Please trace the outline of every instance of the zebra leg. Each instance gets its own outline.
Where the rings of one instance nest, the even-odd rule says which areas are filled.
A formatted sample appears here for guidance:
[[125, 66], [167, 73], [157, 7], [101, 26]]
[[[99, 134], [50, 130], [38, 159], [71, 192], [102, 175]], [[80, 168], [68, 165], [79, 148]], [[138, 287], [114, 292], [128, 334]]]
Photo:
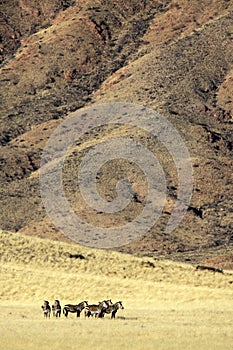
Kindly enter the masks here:
[[118, 310], [116, 310], [112, 312], [111, 318], [114, 318], [115, 320], [115, 315], [117, 311]]
[[85, 317], [88, 317], [88, 319], [91, 315], [91, 313], [89, 309], [87, 312], [86, 310]]
[[65, 307], [63, 310], [63, 313], [66, 318], [67, 316], [68, 318], [68, 311]]
[[81, 311], [79, 310], [77, 310], [77, 317], [81, 317], [80, 316]]
[[99, 314], [98, 317], [99, 318], [104, 318], [104, 314], [105, 314], [103, 309], [102, 309]]

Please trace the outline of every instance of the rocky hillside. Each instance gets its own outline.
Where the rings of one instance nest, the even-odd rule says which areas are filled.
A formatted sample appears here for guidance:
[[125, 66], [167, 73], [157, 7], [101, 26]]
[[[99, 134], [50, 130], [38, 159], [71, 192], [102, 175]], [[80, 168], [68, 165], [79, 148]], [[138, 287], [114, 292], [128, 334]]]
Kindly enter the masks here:
[[[1, 93], [0, 159], [1, 181], [0, 193], [1, 205], [0, 228], [60, 240], [69, 240], [48, 219], [40, 197], [38, 174], [41, 154], [46, 141], [52, 132], [72, 111], [96, 103], [115, 101], [129, 102], [146, 106], [164, 115], [182, 135], [191, 156], [194, 173], [194, 186], [192, 199], [187, 214], [177, 229], [169, 235], [164, 230], [177, 197], [177, 175], [167, 153], [155, 142], [141, 132], [119, 128], [101, 129], [95, 135], [85, 135], [65, 164], [64, 185], [67, 196], [72, 206], [85, 220], [108, 227], [119, 222], [119, 216], [99, 214], [87, 207], [76, 187], [74, 170], [91, 143], [95, 145], [111, 135], [126, 136], [139, 140], [152, 151], [157, 152], [167, 177], [168, 198], [161, 217], [154, 227], [141, 239], [119, 249], [126, 252], [168, 257], [181, 260], [204, 261], [208, 258], [220, 265], [232, 259], [233, 231], [232, 127], [233, 121], [233, 2], [224, 0], [204, 1], [171, 0], [167, 1], [117, 1], [47, 0], [42, 2], [35, 0], [3, 0], [0, 6], [1, 23], [0, 27], [1, 39], [0, 47], [1, 61], [0, 89]], [[143, 208], [145, 191], [140, 187], [141, 173], [124, 162], [119, 165], [106, 166], [100, 185], [103, 196], [114, 196], [112, 185], [119, 178], [119, 171], [130, 175], [140, 201], [132, 203], [123, 217], [132, 220]]]

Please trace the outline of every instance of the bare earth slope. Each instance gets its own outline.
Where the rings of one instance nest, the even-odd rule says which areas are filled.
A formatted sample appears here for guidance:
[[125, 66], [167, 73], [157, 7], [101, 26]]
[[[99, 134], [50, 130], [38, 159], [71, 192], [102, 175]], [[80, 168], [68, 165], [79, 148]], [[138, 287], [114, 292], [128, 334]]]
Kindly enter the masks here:
[[[233, 191], [232, 166], [232, 150], [233, 146], [232, 125], [233, 104], [232, 100], [233, 8], [231, 1], [183, 1], [78, 1], [57, 1], [43, 1], [43, 6], [37, 1], [4, 2], [1, 9], [3, 20], [1, 27], [2, 45], [1, 49], [2, 57], [0, 90], [2, 98], [1, 106], [0, 151], [1, 187], [0, 191], [1, 207], [0, 227], [42, 237], [67, 240], [48, 219], [41, 203], [38, 181], [38, 171], [41, 152], [50, 133], [70, 112], [89, 104], [113, 101], [130, 102], [147, 106], [159, 112], [169, 119], [182, 135], [190, 152], [194, 169], [194, 191], [188, 212], [181, 224], [170, 236], [163, 233], [177, 195], [177, 181], [174, 168], [167, 155], [155, 142], [144, 135], [128, 129], [99, 130], [97, 136], [85, 136], [65, 165], [64, 185], [71, 204], [87, 220], [109, 226], [119, 221], [119, 217], [93, 216], [93, 211], [86, 206], [72, 181], [75, 168], [90, 144], [95, 144], [112, 135], [129, 136], [140, 140], [153, 151], [158, 151], [165, 172], [168, 178], [168, 201], [159, 221], [144, 238], [119, 249], [137, 254], [164, 255], [173, 259], [204, 261], [208, 258], [219, 266], [229, 266], [232, 259], [233, 230], [232, 221], [233, 217], [232, 206]], [[142, 209], [144, 193], [140, 188], [140, 173], [125, 164], [120, 164], [122, 172], [131, 174], [142, 204], [133, 203], [125, 216], [131, 219]], [[117, 167], [109, 166], [105, 170], [100, 187], [104, 195], [111, 197], [113, 192], [109, 179], [117, 178]]]

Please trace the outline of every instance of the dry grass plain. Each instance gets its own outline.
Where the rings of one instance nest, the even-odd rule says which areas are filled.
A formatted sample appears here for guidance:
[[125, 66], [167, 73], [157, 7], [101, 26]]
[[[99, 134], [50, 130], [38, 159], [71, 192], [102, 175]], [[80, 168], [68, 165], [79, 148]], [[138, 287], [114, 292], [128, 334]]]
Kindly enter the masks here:
[[[140, 258], [115, 252], [93, 249], [73, 244], [52, 241], [5, 232], [0, 232], [1, 267], [0, 302], [0, 349], [8, 350], [27, 349], [128, 349], [142, 350], [197, 349], [223, 350], [232, 349], [233, 339], [232, 323], [233, 319], [233, 289], [232, 291], [233, 271], [227, 271], [223, 274], [195, 270], [194, 266], [186, 264], [148, 258]], [[83, 314], [79, 320], [72, 315], [67, 319], [63, 316], [59, 319], [44, 319], [40, 308], [45, 298], [52, 303], [54, 299], [59, 299], [62, 305], [88, 300], [90, 304], [106, 298], [112, 298], [113, 301], [122, 300], [125, 309], [118, 311], [116, 320], [111, 320], [107, 315], [105, 319], [85, 319]], [[83, 260], [70, 258], [69, 254], [81, 253], [87, 258]]]

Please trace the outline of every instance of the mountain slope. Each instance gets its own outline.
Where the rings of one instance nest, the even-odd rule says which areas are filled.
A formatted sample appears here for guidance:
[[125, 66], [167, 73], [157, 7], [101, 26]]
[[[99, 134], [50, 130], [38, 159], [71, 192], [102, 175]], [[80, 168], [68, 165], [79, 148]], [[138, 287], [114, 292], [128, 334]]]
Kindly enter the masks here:
[[[161, 161], [167, 178], [168, 199], [161, 218], [145, 237], [119, 249], [137, 254], [161, 255], [176, 259], [198, 261], [218, 255], [221, 263], [232, 250], [233, 237], [232, 216], [233, 181], [232, 176], [232, 147], [233, 143], [232, 128], [232, 60], [233, 54], [232, 1], [193, 1], [191, 5], [189, 1], [111, 1], [54, 1], [41, 4], [36, 2], [18, 1], [19, 11], [13, 11], [13, 3], [6, 2], [2, 8], [4, 20], [2, 28], [3, 48], [0, 91], [3, 97], [1, 108], [1, 146], [0, 150], [1, 178], [1, 188], [0, 192], [2, 212], [0, 227], [42, 237], [68, 240], [48, 219], [42, 204], [39, 191], [38, 174], [41, 153], [47, 139], [56, 126], [73, 110], [96, 103], [115, 101], [129, 102], [150, 107], [168, 118], [182, 135], [190, 153], [194, 169], [194, 190], [188, 212], [179, 227], [168, 236], [163, 232], [177, 197], [177, 177], [174, 167], [167, 154], [157, 143], [142, 133], [126, 129], [99, 129], [97, 135], [84, 136], [65, 165], [64, 185], [68, 198], [74, 209], [81, 213], [85, 219], [106, 226], [118, 223], [119, 216], [96, 215], [83, 201], [75, 186], [74, 171], [91, 144], [96, 145], [107, 137], [124, 135], [139, 140], [156, 153]], [[114, 192], [110, 185], [110, 179], [117, 180], [116, 167], [110, 166], [105, 169], [102, 189], [104, 196], [110, 195]], [[121, 170], [132, 177], [139, 196], [144, 200], [145, 189], [140, 189], [141, 172], [121, 163]], [[142, 209], [141, 204], [133, 203], [125, 216], [131, 219]]]

